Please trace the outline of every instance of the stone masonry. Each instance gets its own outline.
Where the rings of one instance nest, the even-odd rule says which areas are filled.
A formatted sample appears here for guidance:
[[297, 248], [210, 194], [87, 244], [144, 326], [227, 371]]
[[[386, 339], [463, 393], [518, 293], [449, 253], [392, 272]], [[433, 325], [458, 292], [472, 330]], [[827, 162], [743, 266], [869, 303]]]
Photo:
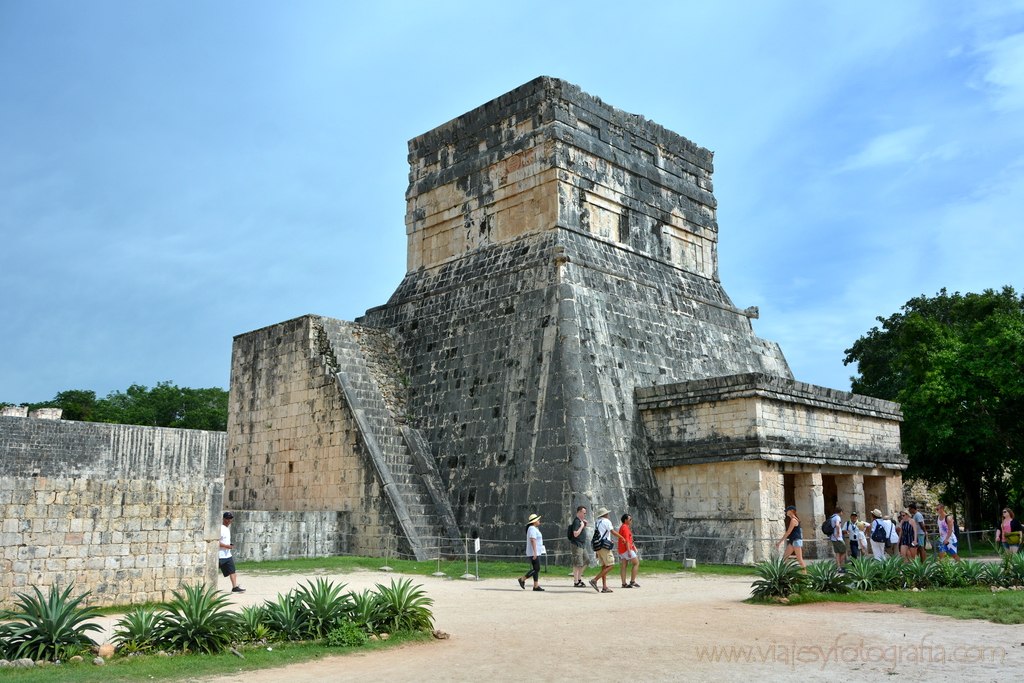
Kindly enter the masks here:
[[[673, 494], [674, 468], [707, 468], [708, 496], [725, 497], [755, 474], [716, 455], [700, 456], [714, 442], [688, 437], [693, 453], [665, 455], [658, 421], [644, 417], [638, 391], [720, 378], [755, 376], [792, 383], [793, 377], [778, 345], [755, 336], [750, 322], [757, 310], [736, 307], [719, 283], [712, 152], [644, 118], [615, 109], [563, 80], [541, 77], [410, 141], [407, 201], [408, 271], [390, 300], [351, 324], [311, 315], [238, 336], [233, 353], [227, 492], [234, 506], [255, 511], [311, 509], [358, 513], [347, 536], [353, 548], [372, 546], [393, 533], [419, 557], [428, 537], [450, 538], [476, 530], [484, 537], [519, 541], [526, 517], [533, 511], [560, 525], [578, 504], [631, 512], [639, 533], [674, 534], [712, 529]], [[847, 465], [858, 472], [877, 460], [868, 451], [879, 447], [899, 477], [898, 408], [876, 419], [854, 408], [859, 400], [846, 394], [829, 400], [854, 433], [867, 421], [881, 436], [863, 445], [864, 457]], [[829, 448], [828, 431], [789, 423], [803, 419], [805, 405], [789, 394], [777, 407], [777, 429], [762, 428], [767, 439], [792, 442], [793, 465], [814, 463], [815, 447]], [[779, 526], [776, 499], [793, 486], [754, 469], [763, 505], [742, 508], [746, 526], [720, 526], [718, 536]], [[719, 400], [689, 411], [701, 419], [718, 414]], [[366, 341], [382, 334], [391, 341], [385, 351]], [[748, 458], [772, 463], [773, 452], [756, 450]]]
[[0, 534], [0, 606], [11, 606], [14, 593], [74, 584], [77, 594], [91, 590], [90, 604], [122, 604], [164, 600], [184, 582], [215, 582], [223, 484], [225, 437], [224, 433], [65, 421], [46, 415], [46, 419], [0, 416], [0, 513], [4, 522]]

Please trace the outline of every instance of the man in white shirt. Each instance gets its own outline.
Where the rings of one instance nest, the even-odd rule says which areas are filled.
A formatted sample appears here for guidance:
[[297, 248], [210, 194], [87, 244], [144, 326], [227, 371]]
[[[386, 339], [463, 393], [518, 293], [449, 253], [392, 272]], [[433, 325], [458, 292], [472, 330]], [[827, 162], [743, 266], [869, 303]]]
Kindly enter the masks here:
[[843, 522], [842, 517], [843, 509], [837, 506], [834, 512], [830, 518], [830, 523], [832, 527], [832, 533], [829, 538], [834, 552], [837, 566], [840, 572], [845, 571], [844, 567], [847, 555], [847, 545], [843, 535]]
[[234, 516], [232, 512], [224, 511], [222, 519], [222, 523], [219, 547], [219, 567], [224, 577], [228, 577], [232, 585], [231, 592], [238, 593], [246, 592], [238, 585], [236, 570], [233, 560], [232, 554], [233, 546], [231, 542], [231, 537], [230, 526], [233, 521]]

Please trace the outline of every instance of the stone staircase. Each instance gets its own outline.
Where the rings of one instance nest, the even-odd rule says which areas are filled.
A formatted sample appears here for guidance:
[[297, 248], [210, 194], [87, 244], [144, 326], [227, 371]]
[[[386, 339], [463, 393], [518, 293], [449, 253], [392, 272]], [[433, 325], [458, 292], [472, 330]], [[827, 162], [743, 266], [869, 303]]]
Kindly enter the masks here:
[[336, 364], [334, 370], [341, 389], [354, 415], [370, 458], [412, 553], [418, 561], [433, 559], [441, 552], [447, 554], [460, 543], [460, 533], [449, 501], [426, 442], [417, 430], [404, 423], [404, 393], [399, 375], [401, 371], [391, 338], [384, 331], [342, 321], [322, 319], [323, 330]]

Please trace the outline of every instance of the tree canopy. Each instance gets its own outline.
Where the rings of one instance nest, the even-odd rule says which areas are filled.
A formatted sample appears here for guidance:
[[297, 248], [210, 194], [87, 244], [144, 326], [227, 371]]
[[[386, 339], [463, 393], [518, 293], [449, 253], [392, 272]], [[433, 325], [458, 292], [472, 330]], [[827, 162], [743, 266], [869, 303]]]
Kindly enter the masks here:
[[28, 405], [30, 409], [50, 407], [63, 409], [63, 419], [73, 420], [221, 431], [226, 430], [228, 410], [228, 392], [219, 388], [208, 388], [196, 389], [179, 387], [166, 380], [151, 388], [133, 383], [125, 392], [117, 391], [111, 392], [104, 398], [97, 398], [96, 393], [90, 390], [70, 390], [59, 392], [52, 400]]
[[998, 519], [1000, 506], [1011, 505], [1019, 515], [1024, 501], [1024, 346], [1024, 298], [1008, 286], [999, 291], [988, 289], [981, 293], [949, 294], [943, 288], [935, 297], [914, 297], [888, 318], [877, 317], [879, 323], [847, 349], [844, 364], [857, 363], [858, 374], [851, 379], [853, 392], [901, 402], [905, 421], [902, 427], [902, 445], [910, 460], [908, 475], [947, 486], [947, 496], [963, 504], [963, 511], [971, 528], [986, 526]]

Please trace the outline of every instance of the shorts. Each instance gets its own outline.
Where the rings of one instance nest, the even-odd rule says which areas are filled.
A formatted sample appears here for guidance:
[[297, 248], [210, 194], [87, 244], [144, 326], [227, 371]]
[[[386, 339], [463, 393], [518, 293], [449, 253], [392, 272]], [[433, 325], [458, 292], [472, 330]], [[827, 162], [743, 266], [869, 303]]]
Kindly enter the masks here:
[[223, 558], [219, 559], [219, 568], [225, 578], [237, 572], [232, 557], [228, 558]]
[[917, 545], [920, 547], [924, 547], [926, 544], [926, 533], [917, 533]]
[[949, 544], [944, 544], [940, 543], [938, 547], [938, 551], [945, 554], [952, 555], [958, 555], [958, 542], [955, 541]]
[[615, 562], [610, 549], [600, 548], [596, 553], [598, 564], [603, 567], [608, 566], [614, 566]]
[[845, 541], [838, 540], [831, 540], [833, 550], [837, 555], [841, 554], [845, 554], [847, 551], [847, 545]]
[[573, 567], [586, 567], [589, 563], [589, 559], [586, 551], [584, 547], [573, 544], [571, 546], [571, 561]]
[[803, 542], [802, 538], [797, 540], [787, 540], [785, 544], [798, 548], [803, 548]]
[[637, 557], [637, 552], [633, 550], [629, 550], [618, 554], [621, 561], [628, 561], [633, 559]]

